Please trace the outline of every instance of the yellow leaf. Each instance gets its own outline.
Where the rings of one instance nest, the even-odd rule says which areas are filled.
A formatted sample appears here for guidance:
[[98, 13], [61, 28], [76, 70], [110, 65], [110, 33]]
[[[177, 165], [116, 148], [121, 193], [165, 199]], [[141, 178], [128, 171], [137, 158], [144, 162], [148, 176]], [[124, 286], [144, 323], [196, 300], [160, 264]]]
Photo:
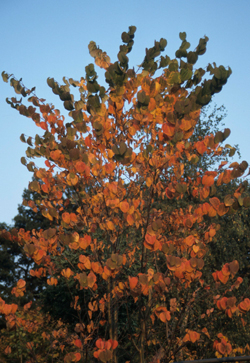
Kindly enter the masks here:
[[115, 229], [114, 223], [111, 221], [107, 221], [106, 226], [107, 224], [108, 229], [113, 230]]
[[153, 177], [151, 176], [149, 177], [147, 177], [146, 182], [147, 187], [150, 187], [152, 185], [153, 181]]

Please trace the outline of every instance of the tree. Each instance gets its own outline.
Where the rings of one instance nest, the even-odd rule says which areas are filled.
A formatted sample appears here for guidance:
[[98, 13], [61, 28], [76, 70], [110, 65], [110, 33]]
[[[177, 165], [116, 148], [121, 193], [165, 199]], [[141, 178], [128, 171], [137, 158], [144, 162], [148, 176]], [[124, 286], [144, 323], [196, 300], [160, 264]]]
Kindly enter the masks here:
[[[39, 267], [32, 273], [38, 277], [46, 274], [48, 285], [56, 285], [63, 280], [72, 297], [72, 303], [78, 320], [73, 331], [62, 322], [57, 326], [47, 324], [47, 319], [38, 312], [39, 320], [29, 313], [30, 306], [22, 307], [1, 301], [0, 310], [6, 317], [8, 329], [23, 329], [30, 334], [25, 353], [33, 361], [57, 360], [91, 362], [99, 360], [105, 362], [169, 362], [176, 358], [181, 351], [184, 358], [202, 357], [213, 349], [219, 355], [237, 354], [237, 349], [248, 349], [228, 340], [224, 326], [218, 327], [217, 321], [222, 316], [244, 322], [243, 316], [250, 310], [250, 299], [236, 293], [243, 280], [236, 277], [239, 267], [238, 260], [227, 261], [217, 272], [205, 264], [209, 246], [219, 230], [217, 217], [232, 214], [239, 208], [249, 208], [250, 198], [245, 195], [246, 185], [242, 183], [221, 201], [215, 188], [227, 184], [243, 175], [248, 166], [246, 162], [230, 164], [227, 170], [223, 161], [216, 170], [197, 170], [190, 175], [190, 164], [196, 164], [205, 153], [212, 159], [222, 155], [231, 156], [236, 150], [229, 145], [221, 146], [230, 133], [230, 129], [192, 139], [202, 108], [210, 102], [214, 94], [221, 91], [231, 73], [223, 67], [209, 64], [206, 70], [194, 68], [199, 56], [206, 52], [207, 37], [202, 38], [194, 51], [188, 51], [190, 45], [186, 39], [186, 33], [180, 33], [181, 45], [174, 60], [162, 55], [167, 43], [163, 38], [146, 51], [146, 56], [137, 72], [129, 68], [127, 54], [131, 51], [136, 28], [132, 26], [123, 34], [117, 62], [111, 63], [106, 53], [90, 41], [89, 48], [97, 66], [104, 68], [108, 88], [99, 85], [93, 63], [86, 67], [86, 76], [79, 81], [63, 78], [64, 85], [60, 86], [54, 79], [48, 78], [48, 84], [61, 99], [71, 119], [66, 123], [60, 111], [36, 96], [33, 89], [28, 89], [19, 81], [3, 72], [3, 79], [12, 85], [16, 93], [28, 98], [28, 107], [20, 100], [11, 97], [7, 102], [21, 114], [32, 119], [44, 132], [43, 136], [27, 137], [21, 134], [21, 140], [28, 143], [27, 155], [20, 160], [35, 175], [28, 188], [39, 195], [39, 199], [27, 203], [34, 212], [40, 211], [55, 226], [34, 231], [2, 232], [2, 236], [17, 242]], [[39, 168], [26, 158], [46, 157], [45, 168]], [[16, 297], [25, 293], [25, 281], [21, 279], [13, 290]], [[70, 91], [71, 86], [78, 88], [81, 97], [76, 102]], [[68, 205], [75, 203], [73, 212], [67, 211]], [[12, 349], [10, 344], [6, 348], [6, 355]], [[162, 71], [161, 76], [154, 76], [156, 71]], [[65, 198], [68, 186], [71, 190]]]
[[[31, 258], [27, 257], [26, 252], [17, 243], [13, 243], [3, 238], [0, 239], [1, 253], [0, 282], [1, 282], [1, 295], [5, 300], [7, 302], [13, 301], [13, 297], [11, 291], [14, 284], [16, 284], [19, 279], [26, 279], [26, 294], [22, 300], [22, 306], [31, 300], [35, 301], [41, 293], [44, 283], [38, 283], [37, 278], [31, 275], [30, 271], [34, 266], [34, 262]], [[14, 228], [17, 229], [31, 230], [36, 229], [45, 229], [50, 227], [51, 222], [40, 214], [35, 212], [29, 208], [26, 208], [25, 205], [19, 205], [18, 210], [18, 215], [14, 219]], [[37, 195], [29, 190], [25, 189], [23, 195], [24, 200], [31, 200], [37, 197]], [[1, 223], [0, 230], [5, 230], [10, 231], [11, 227]], [[45, 283], [46, 285], [46, 278]]]

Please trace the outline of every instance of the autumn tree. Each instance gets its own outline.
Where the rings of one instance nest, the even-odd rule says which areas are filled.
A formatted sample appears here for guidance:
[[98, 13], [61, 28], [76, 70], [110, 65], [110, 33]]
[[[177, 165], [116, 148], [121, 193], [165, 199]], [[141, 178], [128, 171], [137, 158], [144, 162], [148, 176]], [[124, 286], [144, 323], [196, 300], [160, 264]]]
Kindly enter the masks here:
[[[232, 154], [232, 146], [222, 144], [230, 133], [229, 129], [202, 136], [197, 140], [192, 139], [202, 108], [210, 102], [214, 94], [220, 92], [231, 73], [230, 69], [210, 64], [204, 69], [194, 67], [199, 57], [205, 53], [208, 37], [202, 38], [194, 51], [189, 51], [190, 46], [185, 33], [180, 33], [181, 44], [174, 60], [162, 54], [168, 42], [163, 38], [148, 49], [139, 69], [129, 68], [128, 53], [133, 49], [135, 28], [131, 26], [128, 31], [123, 33], [117, 61], [113, 62], [92, 40], [88, 46], [97, 66], [105, 69], [106, 88], [98, 83], [94, 63], [85, 67], [86, 75], [78, 81], [64, 78], [63, 86], [50, 77], [47, 83], [59, 97], [68, 113], [69, 121], [51, 104], [36, 96], [35, 90], [27, 88], [20, 82], [3, 71], [3, 79], [11, 84], [16, 93], [28, 98], [29, 106], [14, 97], [6, 101], [21, 114], [32, 119], [45, 133], [34, 138], [22, 136], [29, 146], [21, 162], [35, 175], [28, 188], [41, 196], [35, 201], [26, 202], [35, 212], [39, 211], [54, 224], [53, 228], [26, 231], [22, 229], [15, 233], [2, 232], [2, 236], [19, 244], [38, 266], [30, 272], [39, 278], [46, 275], [48, 284], [58, 286], [58, 281], [63, 280], [71, 292], [73, 305], [78, 319], [73, 332], [64, 324], [52, 325], [38, 312], [40, 319], [35, 319], [29, 312], [30, 306], [20, 307], [0, 301], [1, 313], [5, 315], [8, 329], [22, 329], [30, 333], [25, 353], [32, 362], [51, 359], [88, 362], [171, 362], [181, 352], [183, 358], [201, 357], [212, 350], [218, 355], [227, 356], [249, 348], [228, 340], [224, 327], [213, 329], [222, 314], [228, 320], [236, 318], [244, 324], [244, 316], [250, 309], [249, 296], [235, 293], [244, 280], [236, 276], [240, 266], [236, 259], [228, 261], [217, 270], [206, 269], [206, 254], [219, 229], [219, 217], [232, 214], [239, 208], [249, 208], [250, 198], [244, 195], [247, 186], [243, 183], [221, 200], [215, 189], [242, 176], [249, 165], [245, 162], [228, 164], [224, 160], [213, 170], [197, 170], [189, 177], [190, 164], [197, 164], [205, 153], [212, 159], [222, 155]], [[16, 297], [25, 294], [25, 281], [20, 279], [12, 292]], [[44, 168], [37, 167], [34, 161], [27, 161], [41, 156], [46, 159]], [[78, 88], [80, 95], [76, 101], [70, 87]], [[73, 200], [75, 208], [71, 213], [66, 209]], [[68, 187], [72, 189], [68, 198], [64, 198]], [[4, 351], [11, 354], [11, 342]], [[190, 203], [181, 204], [185, 197]], [[55, 257], [62, 262], [56, 265]]]

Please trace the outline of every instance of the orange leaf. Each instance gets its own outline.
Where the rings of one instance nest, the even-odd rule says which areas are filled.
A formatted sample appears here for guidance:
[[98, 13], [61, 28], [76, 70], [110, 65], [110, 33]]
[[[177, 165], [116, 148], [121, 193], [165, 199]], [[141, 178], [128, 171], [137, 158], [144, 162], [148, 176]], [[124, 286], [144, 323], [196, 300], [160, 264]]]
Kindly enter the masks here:
[[221, 310], [226, 310], [227, 306], [227, 297], [223, 297], [223, 298], [217, 301], [217, 307]]
[[127, 213], [129, 209], [129, 203], [125, 201], [124, 201], [120, 203], [120, 208], [123, 213]]
[[3, 313], [6, 315], [8, 315], [12, 313], [12, 306], [8, 304], [5, 304], [3, 308]]
[[218, 209], [220, 204], [220, 200], [216, 197], [212, 197], [214, 198], [210, 198], [209, 201], [210, 203], [214, 208], [215, 209], [217, 210]]
[[164, 307], [158, 307], [155, 311], [156, 316], [163, 322], [166, 323], [166, 321], [170, 321], [171, 317], [170, 313], [166, 308], [166, 307], [162, 306]]
[[187, 245], [191, 247], [195, 242], [195, 239], [193, 235], [191, 235], [187, 237], [184, 239], [184, 241]]
[[193, 224], [193, 219], [192, 221], [191, 217], [189, 217], [185, 219], [184, 222], [185, 226], [188, 228], [192, 228]]
[[133, 225], [134, 223], [134, 219], [133, 215], [128, 215], [127, 218], [127, 222], [129, 225]]
[[150, 245], [153, 245], [156, 241], [156, 237], [155, 235], [151, 235], [147, 233], [145, 237], [146, 242]]
[[90, 260], [88, 256], [82, 255], [79, 256], [79, 261], [83, 264], [85, 268], [90, 270], [92, 265]]
[[222, 268], [222, 270], [221, 270], [223, 274], [223, 275], [228, 276], [230, 275], [230, 268], [228, 263], [226, 263]]
[[118, 344], [118, 341], [116, 340], [108, 340], [112, 343], [111, 344], [113, 350], [117, 348]]
[[8, 345], [4, 351], [5, 354], [10, 354], [11, 352], [11, 347], [9, 346]]
[[204, 186], [211, 187], [214, 183], [214, 177], [211, 175], [204, 175], [202, 179], [202, 183]]
[[55, 278], [51, 277], [50, 279], [47, 279], [47, 284], [50, 285], [55, 285], [56, 286], [58, 282], [59, 281]]
[[31, 305], [32, 305], [32, 301], [30, 301], [30, 302], [24, 305], [24, 309], [25, 311], [29, 309], [30, 309]]
[[150, 98], [150, 103], [149, 101], [148, 108], [149, 112], [153, 111], [154, 110], [156, 106], [156, 102], [154, 98]]
[[86, 164], [85, 163], [81, 161], [77, 161], [75, 165], [75, 167], [77, 171], [77, 172], [82, 173], [84, 172], [86, 168]]
[[217, 274], [218, 279], [224, 284], [226, 284], [229, 278], [229, 276], [225, 276], [222, 272], [223, 271], [219, 271]]
[[61, 272], [62, 276], [66, 277], [67, 279], [71, 277], [73, 275], [74, 275], [73, 271], [69, 268], [65, 269], [64, 268]]
[[96, 347], [100, 349], [104, 349], [105, 345], [105, 343], [100, 337], [96, 342]]
[[198, 252], [200, 248], [198, 247], [200, 246], [195, 245], [193, 246], [193, 250], [196, 254]]
[[84, 250], [90, 245], [91, 241], [91, 237], [89, 235], [85, 235], [84, 237], [79, 239], [79, 244], [80, 248], [84, 249]]
[[40, 264], [41, 262], [38, 261], [42, 260], [43, 257], [46, 256], [46, 252], [43, 250], [39, 250], [34, 253], [34, 258], [35, 262]]
[[98, 263], [100, 262], [92, 262], [91, 265], [91, 269], [94, 271], [92, 272], [99, 273], [100, 269], [102, 272], [102, 268], [100, 264]]
[[138, 282], [138, 278], [136, 277], [129, 277], [129, 281], [130, 289], [132, 290], [136, 287]]
[[44, 193], [48, 193], [49, 192], [49, 188], [47, 184], [43, 184], [42, 183], [41, 188]]
[[70, 223], [70, 214], [67, 212], [66, 212], [62, 214], [62, 218], [65, 223], [68, 224]]
[[97, 279], [95, 274], [91, 271], [88, 276], [87, 278], [88, 280], [88, 287], [93, 288], [94, 285]]
[[79, 353], [73, 353], [75, 354], [75, 358], [74, 361], [77, 362], [81, 359], [81, 354]]
[[225, 170], [223, 174], [223, 183], [227, 184], [231, 181], [232, 177], [231, 174], [232, 176], [232, 171], [230, 170]]
[[194, 331], [189, 331], [189, 334], [191, 342], [194, 343], [199, 339], [200, 339], [200, 334]]
[[170, 316], [170, 312], [168, 311], [163, 311], [165, 312], [161, 312], [159, 315], [159, 319], [163, 322], [166, 323], [167, 319], [169, 322], [171, 318]]
[[107, 221], [106, 224], [109, 230], [114, 230], [115, 228], [115, 226], [113, 222], [111, 221]]
[[246, 312], [250, 310], [250, 299], [246, 298], [238, 305], [238, 306], [241, 312], [245, 313]]
[[151, 176], [146, 178], [146, 183], [147, 187], [150, 187], [152, 185], [153, 181], [153, 177]]
[[17, 287], [21, 289], [26, 285], [26, 282], [24, 280], [20, 279], [17, 283]]
[[75, 213], [70, 213], [70, 220], [75, 223], [77, 222], [77, 217]]
[[58, 150], [52, 151], [50, 153], [50, 157], [54, 160], [59, 160], [59, 159], [62, 154], [61, 150], [60, 150], [56, 149]]
[[79, 348], [83, 347], [82, 346], [82, 343], [80, 339], [76, 339], [74, 342], [74, 345]]
[[162, 129], [163, 133], [170, 137], [172, 137], [174, 135], [175, 131], [175, 126], [168, 122], [166, 123], [164, 123], [162, 127]]
[[196, 148], [199, 153], [199, 154], [203, 155], [206, 150], [207, 150], [206, 146], [203, 141], [199, 141], [195, 143], [196, 147]]
[[112, 345], [111, 344], [110, 340], [108, 341], [106, 341], [105, 344], [105, 349], [110, 349]]

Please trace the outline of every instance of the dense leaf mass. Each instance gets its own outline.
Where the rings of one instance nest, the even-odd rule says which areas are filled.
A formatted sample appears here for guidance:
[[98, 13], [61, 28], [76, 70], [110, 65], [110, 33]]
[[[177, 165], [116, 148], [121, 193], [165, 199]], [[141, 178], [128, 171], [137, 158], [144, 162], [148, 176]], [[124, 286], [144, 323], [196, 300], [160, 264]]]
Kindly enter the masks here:
[[[59, 98], [68, 114], [67, 119], [51, 104], [36, 96], [35, 89], [27, 89], [22, 82], [3, 72], [3, 80], [10, 83], [16, 93], [27, 99], [28, 104], [13, 97], [6, 101], [21, 114], [31, 119], [45, 132], [32, 138], [21, 135], [21, 141], [28, 144], [26, 155], [21, 161], [33, 175], [20, 213], [31, 217], [30, 225], [24, 224], [21, 215], [15, 219], [17, 230], [2, 229], [0, 237], [18, 247], [30, 262], [29, 274], [40, 281], [40, 296], [29, 284], [29, 276], [21, 276], [9, 282], [11, 275], [4, 276], [7, 285], [16, 282], [11, 291], [13, 299], [0, 298], [0, 312], [7, 322], [1, 341], [3, 359], [21, 362], [125, 362], [156, 363], [195, 358], [243, 354], [249, 349], [246, 338], [250, 302], [248, 289], [247, 248], [243, 258], [237, 249], [228, 248], [228, 232], [238, 238], [239, 232], [234, 223], [242, 223], [242, 231], [250, 203], [247, 194], [247, 182], [239, 182], [249, 165], [245, 162], [228, 162], [238, 148], [224, 143], [230, 133], [229, 129], [220, 130], [201, 127], [201, 113], [226, 83], [232, 71], [214, 63], [205, 69], [193, 67], [204, 52], [209, 38], [203, 37], [194, 51], [190, 51], [185, 32], [180, 33], [181, 45], [176, 52], [176, 60], [162, 54], [168, 42], [163, 38], [148, 49], [138, 70], [129, 67], [128, 53], [132, 50], [136, 27], [130, 26], [128, 32], [123, 32], [117, 61], [113, 62], [92, 40], [88, 47], [96, 65], [105, 69], [106, 88], [100, 85], [94, 63], [85, 67], [86, 75], [78, 81], [63, 77], [63, 85], [48, 77], [48, 85]], [[34, 160], [38, 157], [45, 158], [45, 168], [37, 167]], [[71, 87], [79, 89], [79, 99], [75, 100]], [[32, 292], [31, 301], [24, 304], [25, 294]], [[241, 337], [233, 332], [233, 325], [242, 330]]]

